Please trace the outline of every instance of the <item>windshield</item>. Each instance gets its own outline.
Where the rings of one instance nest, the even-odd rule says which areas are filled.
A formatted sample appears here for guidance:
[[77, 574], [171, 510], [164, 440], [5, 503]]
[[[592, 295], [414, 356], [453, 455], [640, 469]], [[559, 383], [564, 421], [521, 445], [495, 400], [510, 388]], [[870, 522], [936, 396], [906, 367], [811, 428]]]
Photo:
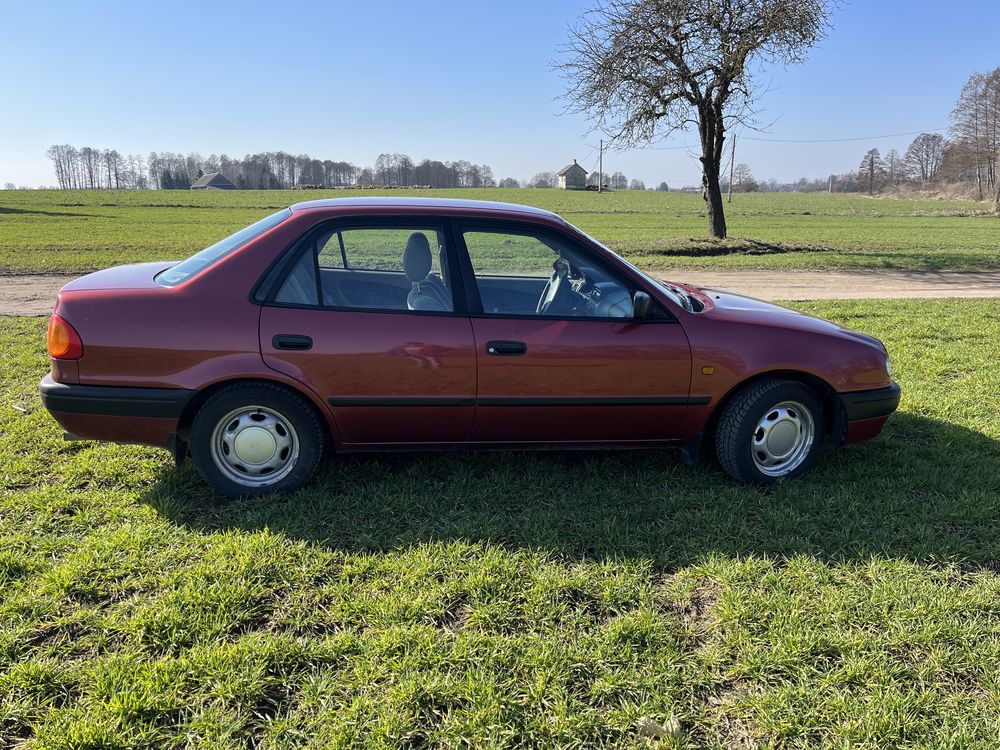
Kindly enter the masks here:
[[567, 226], [584, 236], [621, 261], [647, 281], [658, 288], [679, 306], [690, 312], [697, 312], [701, 305], [682, 289], [653, 278], [630, 262], [588, 234], [571, 224], [567, 222]]
[[190, 278], [260, 235], [279, 224], [291, 215], [291, 209], [285, 209], [255, 223], [204, 249], [172, 267], [158, 274], [155, 280], [163, 286], [175, 286]]

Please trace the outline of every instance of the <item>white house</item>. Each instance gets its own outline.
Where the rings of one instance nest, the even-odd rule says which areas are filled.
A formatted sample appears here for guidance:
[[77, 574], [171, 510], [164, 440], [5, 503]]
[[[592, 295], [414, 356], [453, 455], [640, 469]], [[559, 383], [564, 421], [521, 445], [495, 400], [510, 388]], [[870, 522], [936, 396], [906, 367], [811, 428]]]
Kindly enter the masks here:
[[558, 188], [563, 189], [581, 190], [586, 189], [586, 181], [588, 172], [579, 165], [574, 158], [573, 164], [568, 165], [558, 172]]

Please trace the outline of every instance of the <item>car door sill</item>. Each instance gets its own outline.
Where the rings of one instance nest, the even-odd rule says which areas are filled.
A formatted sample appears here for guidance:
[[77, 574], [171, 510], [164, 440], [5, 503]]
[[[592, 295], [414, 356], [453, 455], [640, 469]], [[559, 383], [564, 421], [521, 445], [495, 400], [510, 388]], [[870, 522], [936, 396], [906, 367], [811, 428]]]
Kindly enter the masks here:
[[535, 396], [497, 397], [490, 396], [478, 397], [435, 397], [417, 396], [397, 397], [369, 396], [335, 397], [328, 398], [329, 405], [338, 407], [522, 407], [637, 406], [673, 406], [704, 405], [710, 403], [710, 396], [641, 396], [637, 397], [625, 396], [599, 397], [575, 396], [539, 397]]
[[555, 442], [551, 441], [493, 442], [427, 443], [345, 443], [340, 448], [340, 452], [349, 453], [382, 452], [486, 451], [533, 450], [622, 450], [668, 448], [674, 448], [686, 446], [688, 441], [684, 439], [658, 439], [660, 440], [608, 441], [589, 441]]

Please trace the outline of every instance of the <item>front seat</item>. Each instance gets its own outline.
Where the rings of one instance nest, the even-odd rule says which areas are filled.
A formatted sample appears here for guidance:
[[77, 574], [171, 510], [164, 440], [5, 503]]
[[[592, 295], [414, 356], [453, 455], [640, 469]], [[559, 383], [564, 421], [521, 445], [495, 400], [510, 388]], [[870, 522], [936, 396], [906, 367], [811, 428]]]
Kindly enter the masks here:
[[407, 306], [409, 310], [420, 311], [452, 311], [452, 306], [448, 293], [443, 284], [437, 276], [431, 273], [432, 263], [432, 254], [426, 234], [415, 232], [408, 237], [403, 257], [403, 266], [405, 274], [412, 286], [407, 298]]

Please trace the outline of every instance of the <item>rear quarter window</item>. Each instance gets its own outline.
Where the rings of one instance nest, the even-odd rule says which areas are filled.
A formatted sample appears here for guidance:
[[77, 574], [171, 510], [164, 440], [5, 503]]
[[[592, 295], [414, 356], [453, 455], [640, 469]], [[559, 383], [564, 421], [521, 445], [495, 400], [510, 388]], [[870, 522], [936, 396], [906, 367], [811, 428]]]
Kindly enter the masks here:
[[156, 282], [167, 287], [175, 286], [194, 276], [285, 220], [293, 214], [289, 208], [279, 212], [258, 221], [193, 255], [181, 262], [157, 275]]

